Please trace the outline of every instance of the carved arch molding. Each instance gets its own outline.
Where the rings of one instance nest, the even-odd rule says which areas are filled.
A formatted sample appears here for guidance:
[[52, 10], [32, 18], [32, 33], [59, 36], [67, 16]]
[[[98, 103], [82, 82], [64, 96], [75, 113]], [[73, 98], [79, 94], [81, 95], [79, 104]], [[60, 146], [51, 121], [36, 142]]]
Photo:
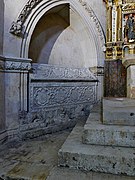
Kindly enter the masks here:
[[[10, 29], [10, 33], [19, 37], [23, 37], [25, 31], [25, 27], [24, 24], [27, 19], [31, 13], [34, 8], [36, 8], [36, 6], [40, 4], [43, 0], [29, 0], [24, 7], [20, 13], [16, 21], [13, 21], [13, 22]], [[91, 19], [94, 23], [100, 39], [102, 48], [104, 48], [105, 44], [105, 36], [103, 30], [99, 21], [93, 10], [88, 3], [84, 0], [77, 0], [80, 4], [86, 11]], [[63, 0], [58, 0], [61, 1]], [[70, 1], [69, 2], [70, 4]]]

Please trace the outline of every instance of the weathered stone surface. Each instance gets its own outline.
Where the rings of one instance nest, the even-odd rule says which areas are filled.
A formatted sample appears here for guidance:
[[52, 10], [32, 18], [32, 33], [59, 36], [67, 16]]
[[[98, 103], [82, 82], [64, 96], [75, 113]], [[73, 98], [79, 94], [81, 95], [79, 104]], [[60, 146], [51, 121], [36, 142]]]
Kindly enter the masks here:
[[111, 124], [122, 125], [126, 125], [130, 126], [135, 125], [135, 101], [134, 99], [124, 98], [104, 98], [103, 101], [103, 123], [106, 124]]
[[44, 80], [42, 79], [51, 80], [73, 80], [83, 80], [92, 81], [97, 80], [97, 78], [93, 72], [87, 68], [78, 68], [64, 67], [56, 65], [41, 64], [33, 63], [32, 67], [33, 71], [33, 74], [31, 74], [31, 79], [34, 80]]
[[65, 129], [75, 126], [76, 122], [80, 119], [85, 119], [85, 121], [88, 117], [92, 106], [87, 104], [82, 104], [84, 105], [63, 106], [65, 107], [51, 108], [43, 109], [39, 111], [35, 112], [31, 112], [25, 117], [27, 118], [20, 118], [20, 132], [22, 139], [26, 139], [30, 138], [31, 139], [40, 136], [50, 133], [51, 133]]
[[67, 168], [57, 167], [57, 154], [59, 149], [64, 142], [68, 135], [69, 135], [70, 131], [68, 130], [69, 131], [64, 131], [54, 134], [49, 135], [29, 141], [26, 141], [22, 143], [20, 142], [12, 142], [5, 144], [7, 145], [0, 146], [0, 179], [3, 180], [22, 180], [20, 179], [27, 180], [65, 180], [63, 179], [70, 180], [134, 180], [134, 177], [130, 177], [119, 175], [120, 176], [116, 175], [102, 173], [92, 172], [88, 172], [77, 170]]
[[105, 61], [104, 66], [104, 96], [107, 97], [126, 97], [126, 68], [123, 66], [122, 61], [121, 59], [115, 59], [117, 60], [112, 59], [111, 61], [111, 58], [108, 62], [108, 60]]
[[8, 135], [7, 137], [7, 133], [4, 129], [4, 131], [0, 131], [0, 144], [4, 143], [7, 139]]
[[104, 173], [91, 172], [87, 172], [78, 170], [72, 169], [61, 167], [57, 167], [52, 170], [47, 178], [47, 180], [65, 180], [63, 179], [70, 180], [134, 180], [134, 177], [129, 177], [121, 175], [115, 175]]
[[131, 176], [135, 176], [135, 148], [114, 147], [105, 146], [89, 145], [82, 144], [81, 138], [83, 129], [83, 126], [77, 125], [74, 129], [65, 142], [59, 152], [59, 166], [62, 166], [71, 168], [84, 170], [89, 171], [103, 172], [115, 174], [125, 174]]
[[31, 141], [19, 142], [13, 141], [6, 144], [2, 146], [0, 146], [0, 180], [22, 180], [20, 179], [27, 180], [45, 180], [54, 166], [57, 166], [57, 153], [59, 149], [68, 135], [70, 131], [71, 130], [67, 130], [67, 131], [60, 132], [55, 134], [48, 135]]
[[20, 112], [19, 116], [20, 132], [22, 139], [33, 138], [49, 133], [55, 132], [66, 128], [73, 127], [80, 118], [85, 120], [89, 117], [90, 110], [97, 101], [96, 93], [97, 79], [87, 68], [67, 68], [55, 66], [45, 65], [38, 65], [34, 64], [33, 69], [33, 73], [30, 74], [29, 95], [29, 112], [24, 111]]
[[101, 114], [99, 113], [91, 113], [84, 127], [83, 135], [82, 137], [83, 143], [88, 144], [102, 145], [119, 146], [135, 147], [135, 138], [134, 140], [135, 134], [135, 126], [130, 126], [132, 127], [126, 126], [110, 125], [106, 125], [102, 124], [100, 120], [101, 118]]

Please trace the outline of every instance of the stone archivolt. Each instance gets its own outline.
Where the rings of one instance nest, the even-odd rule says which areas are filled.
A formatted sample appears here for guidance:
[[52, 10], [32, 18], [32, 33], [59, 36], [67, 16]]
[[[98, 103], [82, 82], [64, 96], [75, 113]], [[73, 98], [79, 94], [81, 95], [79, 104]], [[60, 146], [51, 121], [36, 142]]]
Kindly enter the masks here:
[[10, 33], [11, 33], [15, 35], [19, 36], [23, 35], [23, 31], [24, 27], [23, 25], [25, 21], [31, 12], [33, 8], [34, 8], [43, 0], [29, 0], [21, 12], [16, 22], [13, 22], [11, 27], [10, 29]]
[[[24, 24], [26, 20], [32, 11], [39, 3], [43, 1], [44, 0], [29, 0], [25, 6], [24, 7], [17, 19], [17, 20], [13, 22], [10, 29], [10, 33], [14, 34], [15, 35], [20, 37], [23, 36], [25, 27], [24, 28]], [[98, 32], [98, 34], [102, 43], [103, 48], [104, 46], [105, 41], [104, 43], [104, 41], [105, 37], [103, 32], [102, 29], [102, 28], [99, 21], [94, 12], [90, 6], [86, 1], [82, 0], [78, 0], [79, 2], [85, 9], [89, 14], [89, 15], [93, 21], [95, 25]]]
[[92, 19], [95, 24], [96, 28], [98, 32], [98, 34], [102, 43], [102, 47], [104, 48], [105, 47], [104, 43], [105, 45], [105, 40], [104, 42], [105, 38], [104, 33], [103, 34], [102, 28], [99, 21], [94, 12], [90, 6], [90, 4], [89, 6], [87, 2], [83, 0], [79, 0], [79, 1], [81, 4], [89, 14], [89, 15]]

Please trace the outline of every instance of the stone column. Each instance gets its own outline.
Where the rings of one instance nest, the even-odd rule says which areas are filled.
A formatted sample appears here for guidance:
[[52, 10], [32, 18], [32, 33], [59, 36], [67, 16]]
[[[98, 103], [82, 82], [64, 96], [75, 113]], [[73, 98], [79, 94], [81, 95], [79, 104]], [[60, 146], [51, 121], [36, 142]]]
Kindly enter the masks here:
[[130, 98], [135, 98], [135, 58], [133, 59], [129, 59], [123, 60], [123, 64], [127, 69], [127, 97]]
[[3, 59], [4, 58], [0, 57], [0, 143], [1, 143], [7, 139], [6, 129], [5, 116], [5, 74], [3, 72], [4, 66]]
[[119, 5], [117, 8], [117, 41], [122, 41], [122, 5]]
[[3, 52], [3, 40], [4, 26], [4, 4], [3, 0], [0, 0], [0, 54], [4, 53]]
[[28, 72], [31, 68], [31, 59], [27, 59], [10, 57], [2, 57], [1, 55], [0, 60], [1, 58], [0, 64], [1, 70], [1, 74], [0, 74], [3, 80], [0, 81], [1, 85], [2, 83], [1, 90], [2, 94], [0, 95], [0, 99], [2, 104], [2, 108], [0, 109], [1, 117], [1, 128], [6, 129], [8, 136], [8, 138], [16, 138], [19, 134], [19, 115], [22, 114], [27, 111], [27, 78]]
[[107, 9], [107, 42], [111, 42], [112, 40], [112, 8], [110, 5]]

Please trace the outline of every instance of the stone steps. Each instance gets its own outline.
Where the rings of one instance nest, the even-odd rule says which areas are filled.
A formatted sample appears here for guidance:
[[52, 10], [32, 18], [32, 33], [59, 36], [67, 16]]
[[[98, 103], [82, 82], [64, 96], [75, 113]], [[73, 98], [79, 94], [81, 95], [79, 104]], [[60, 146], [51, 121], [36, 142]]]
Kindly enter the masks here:
[[84, 128], [82, 124], [77, 124], [59, 151], [58, 155], [59, 159], [58, 165], [60, 166], [67, 167], [75, 169], [79, 169], [87, 171], [103, 172], [107, 173], [118, 174], [122, 174], [130, 176], [135, 176], [135, 148], [119, 147], [109, 146], [91, 145], [83, 144], [82, 141], [82, 134], [84, 130]]
[[131, 147], [135, 147], [135, 126], [128, 126], [112, 125], [108, 125], [102, 124], [100, 120], [101, 118], [101, 113], [94, 113], [92, 112], [87, 120], [86, 124], [85, 124], [82, 137], [83, 143], [88, 144], [102, 145], [117, 146]]

